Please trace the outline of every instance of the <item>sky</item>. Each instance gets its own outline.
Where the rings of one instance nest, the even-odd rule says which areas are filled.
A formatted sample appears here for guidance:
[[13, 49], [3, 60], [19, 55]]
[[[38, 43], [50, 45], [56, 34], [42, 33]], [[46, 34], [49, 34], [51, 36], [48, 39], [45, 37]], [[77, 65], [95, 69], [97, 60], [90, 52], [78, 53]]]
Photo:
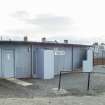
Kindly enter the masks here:
[[68, 39], [70, 44], [71, 43], [76, 43], [91, 44], [94, 42], [104, 42], [105, 34], [105, 5], [104, 7], [105, 1], [103, 0], [0, 0], [0, 36], [7, 37], [13, 37], [17, 38], [19, 37], [28, 36], [29, 40], [38, 41], [40, 41], [42, 37], [46, 37], [49, 40], [54, 40], [63, 41], [64, 39]]

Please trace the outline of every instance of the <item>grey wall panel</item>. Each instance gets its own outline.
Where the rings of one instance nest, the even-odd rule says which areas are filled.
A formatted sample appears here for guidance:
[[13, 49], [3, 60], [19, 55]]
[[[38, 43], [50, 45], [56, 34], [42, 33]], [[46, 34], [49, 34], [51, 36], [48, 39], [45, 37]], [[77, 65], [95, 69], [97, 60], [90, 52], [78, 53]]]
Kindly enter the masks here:
[[[0, 45], [0, 48], [5, 49], [13, 49], [15, 52], [14, 56], [15, 58], [15, 63], [14, 61], [15, 67], [15, 77], [18, 78], [24, 78], [31, 77], [31, 50], [30, 45]], [[0, 55], [1, 57], [1, 53]]]
[[86, 50], [88, 49], [79, 47], [74, 47], [73, 50], [73, 66], [74, 70], [83, 66], [82, 65], [83, 60], [87, 59], [86, 58]]
[[[47, 47], [48, 49], [52, 49], [56, 48], [60, 51], [61, 50], [65, 51], [65, 55], [54, 55], [54, 72], [55, 76], [57, 73], [58, 75], [60, 71], [63, 70], [67, 70], [71, 71], [72, 69], [72, 47], [67, 47], [69, 48], [65, 47], [67, 48], [63, 47], [54, 47], [50, 48], [52, 47]], [[84, 47], [74, 47], [73, 54], [74, 55], [73, 58], [74, 58], [73, 62], [74, 66], [73, 64], [74, 69], [80, 68], [82, 66], [82, 62], [85, 58], [86, 60], [86, 49], [88, 48]], [[36, 68], [37, 64], [35, 62], [36, 56], [35, 51], [36, 53], [36, 48], [38, 48], [37, 46], [34, 46], [34, 49], [33, 54], [34, 52], [33, 57], [33, 70], [36, 71], [37, 67]], [[41, 47], [41, 48], [45, 48], [43, 47]], [[40, 46], [39, 48], [40, 49]]]
[[43, 78], [44, 76], [44, 50], [42, 49], [38, 49], [36, 50], [37, 52], [37, 60], [36, 65], [37, 67], [36, 70], [37, 68], [36, 72], [36, 76], [40, 78]]
[[37, 62], [38, 58], [38, 54], [37, 56], [38, 52], [37, 50], [39, 49], [33, 47], [33, 56], [32, 61], [33, 59], [33, 68], [32, 66], [33, 70], [33, 75], [37, 74], [36, 73], [37, 65], [38, 60]]
[[74, 47], [73, 50], [73, 69], [75, 69], [79, 67], [80, 54], [80, 52], [79, 47]]
[[2, 77], [2, 70], [1, 59], [2, 59], [1, 56], [1, 47], [0, 49], [0, 77]]
[[31, 51], [29, 46], [19, 46], [15, 48], [15, 74], [16, 78], [24, 78], [31, 77]]
[[71, 47], [69, 48], [63, 48], [58, 50], [64, 50], [65, 51], [65, 55], [55, 55], [54, 58], [54, 68], [55, 74], [59, 74], [61, 72], [59, 71], [64, 71], [68, 70], [71, 71], [72, 65], [72, 48]]
[[[36, 74], [38, 67], [37, 69], [38, 64], [39, 66], [41, 62], [39, 62], [38, 54], [39, 56], [38, 50], [43, 49], [49, 49], [53, 50], [54, 49], [50, 47], [46, 47], [33, 45], [33, 53], [32, 51], [33, 55], [33, 59], [32, 57], [33, 63], [33, 68], [32, 66], [33, 70], [33, 78], [35, 76], [36, 78]], [[41, 57], [41, 56], [40, 55], [40, 57]]]
[[65, 51], [66, 52], [65, 55], [65, 59], [64, 66], [65, 70], [70, 70], [71, 72], [72, 66], [72, 48], [66, 48]]
[[4, 78], [7, 78], [14, 77], [14, 50], [12, 49], [2, 49], [2, 73]]
[[59, 74], [60, 71], [63, 71], [64, 67], [64, 55], [55, 55], [54, 58], [54, 72], [55, 74]]
[[13, 50], [14, 47], [10, 45], [11, 46], [7, 45], [0, 45], [0, 77], [5, 77], [2, 75], [4, 75], [4, 71], [2, 70], [4, 70], [3, 63], [3, 58], [4, 52], [2, 51], [8, 49], [9, 50]]

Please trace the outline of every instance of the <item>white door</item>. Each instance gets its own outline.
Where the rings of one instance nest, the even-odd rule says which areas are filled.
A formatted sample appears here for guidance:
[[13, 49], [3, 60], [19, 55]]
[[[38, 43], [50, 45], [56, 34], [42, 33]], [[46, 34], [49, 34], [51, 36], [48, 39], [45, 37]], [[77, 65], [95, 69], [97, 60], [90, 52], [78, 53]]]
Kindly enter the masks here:
[[9, 78], [10, 77], [14, 77], [14, 57], [13, 53], [14, 55], [13, 50], [6, 50], [8, 49], [2, 51], [2, 69], [3, 77]]
[[51, 50], [45, 50], [44, 53], [44, 79], [50, 79], [54, 78], [54, 52]]

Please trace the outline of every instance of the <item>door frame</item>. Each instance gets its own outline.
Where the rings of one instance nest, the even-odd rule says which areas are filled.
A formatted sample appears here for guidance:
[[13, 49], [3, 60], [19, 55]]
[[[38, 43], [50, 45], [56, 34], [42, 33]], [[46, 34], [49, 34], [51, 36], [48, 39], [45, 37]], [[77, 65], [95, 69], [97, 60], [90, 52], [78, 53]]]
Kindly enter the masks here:
[[8, 50], [12, 50], [13, 52], [13, 70], [14, 68], [13, 72], [14, 70], [13, 74], [14, 74], [13, 78], [16, 78], [16, 74], [15, 65], [15, 48], [1, 48], [1, 68], [2, 78], [5, 78], [3, 74], [3, 51]]

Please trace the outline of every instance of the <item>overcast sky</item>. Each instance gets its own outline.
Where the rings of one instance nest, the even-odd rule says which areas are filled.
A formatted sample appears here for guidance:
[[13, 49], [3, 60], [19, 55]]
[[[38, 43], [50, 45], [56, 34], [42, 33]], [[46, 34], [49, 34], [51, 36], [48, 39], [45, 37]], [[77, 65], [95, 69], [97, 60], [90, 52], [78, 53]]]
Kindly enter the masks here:
[[40, 40], [41, 37], [46, 37], [51, 40], [57, 39], [58, 40], [69, 39], [70, 42], [86, 43], [90, 43], [96, 41], [103, 41], [104, 43], [105, 35], [105, 4], [104, 0], [0, 0], [0, 35], [21, 36], [25, 36], [27, 35], [30, 39], [31, 40]]

